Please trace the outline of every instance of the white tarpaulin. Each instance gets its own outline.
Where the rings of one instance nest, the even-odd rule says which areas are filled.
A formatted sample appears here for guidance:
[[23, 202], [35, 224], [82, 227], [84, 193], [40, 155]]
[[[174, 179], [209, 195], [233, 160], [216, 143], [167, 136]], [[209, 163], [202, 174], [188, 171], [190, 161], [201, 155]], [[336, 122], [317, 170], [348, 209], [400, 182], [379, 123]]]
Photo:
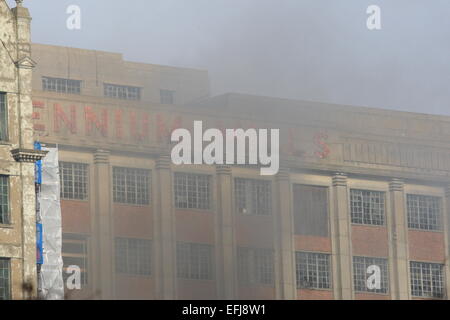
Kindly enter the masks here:
[[48, 152], [42, 163], [42, 182], [40, 194], [38, 198], [40, 209], [40, 213], [43, 230], [43, 264], [41, 268], [40, 279], [40, 286], [42, 298], [49, 300], [53, 300], [64, 299], [64, 286], [62, 273], [63, 263], [61, 252], [62, 242], [62, 229], [61, 218], [60, 195], [60, 186], [59, 171], [58, 152], [58, 148], [41, 148]]

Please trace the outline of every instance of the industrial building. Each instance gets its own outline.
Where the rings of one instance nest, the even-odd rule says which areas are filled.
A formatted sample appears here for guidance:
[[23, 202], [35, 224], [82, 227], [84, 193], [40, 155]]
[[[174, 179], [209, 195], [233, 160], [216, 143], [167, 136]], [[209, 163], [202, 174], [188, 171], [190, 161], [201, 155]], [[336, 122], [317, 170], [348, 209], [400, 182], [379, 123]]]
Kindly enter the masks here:
[[[66, 299], [448, 299], [450, 287], [448, 245], [450, 198], [450, 117], [230, 93], [211, 98], [207, 71], [124, 61], [122, 54], [37, 44], [30, 45], [28, 11], [17, 1], [18, 7], [12, 10], [1, 0], [0, 5], [0, 187], [0, 299], [21, 299], [36, 295], [36, 220], [34, 162], [42, 158], [45, 153], [33, 150], [33, 142], [58, 149], [62, 222], [63, 273], [67, 278], [69, 266], [78, 266], [82, 274], [82, 290], [66, 290]], [[280, 170], [276, 176], [261, 176], [259, 166], [235, 165], [174, 165], [171, 160], [171, 132], [178, 128], [192, 129], [195, 120], [202, 120], [205, 127], [221, 129], [242, 128], [280, 129]], [[378, 266], [380, 281], [375, 289], [367, 285], [371, 266]], [[22, 283], [32, 283], [28, 293]]]
[[[63, 257], [65, 265], [80, 265], [83, 272], [83, 289], [69, 292], [69, 298], [100, 299], [446, 299], [449, 291], [448, 229], [450, 154], [450, 117], [420, 114], [237, 94], [210, 97], [207, 71], [128, 62], [120, 54], [35, 44], [32, 51], [37, 64], [33, 78], [33, 119], [36, 140], [59, 148], [63, 230]], [[281, 168], [276, 176], [261, 176], [258, 167], [241, 165], [173, 165], [170, 156], [170, 133], [177, 128], [192, 129], [194, 120], [201, 120], [209, 128], [280, 128]], [[367, 267], [377, 264], [381, 273], [380, 286], [372, 290], [367, 287]]]

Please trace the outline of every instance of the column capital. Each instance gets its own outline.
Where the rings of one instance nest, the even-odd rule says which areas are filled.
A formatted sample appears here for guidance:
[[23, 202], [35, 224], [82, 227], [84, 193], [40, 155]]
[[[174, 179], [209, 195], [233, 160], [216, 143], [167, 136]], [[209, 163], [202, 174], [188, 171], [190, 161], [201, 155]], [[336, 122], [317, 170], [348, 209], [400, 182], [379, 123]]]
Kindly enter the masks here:
[[279, 169], [279, 170], [275, 177], [277, 181], [284, 181], [289, 180], [290, 176], [290, 170], [289, 168], [285, 166], [281, 166]]
[[171, 158], [169, 155], [163, 154], [158, 157], [156, 161], [156, 168], [157, 170], [161, 170], [166, 169], [164, 170], [169, 170], [171, 166]]
[[109, 162], [110, 151], [101, 149], [99, 149], [94, 152], [94, 163], [97, 164], [108, 164]]
[[448, 184], [445, 188], [445, 196], [448, 198], [450, 198], [450, 184]]
[[335, 173], [332, 178], [332, 185], [335, 186], [347, 186], [347, 175], [344, 173]]
[[402, 192], [404, 189], [404, 181], [400, 179], [394, 178], [389, 182], [389, 191], [397, 191]]
[[231, 167], [230, 165], [216, 165], [216, 171], [218, 175], [231, 175], [232, 172]]

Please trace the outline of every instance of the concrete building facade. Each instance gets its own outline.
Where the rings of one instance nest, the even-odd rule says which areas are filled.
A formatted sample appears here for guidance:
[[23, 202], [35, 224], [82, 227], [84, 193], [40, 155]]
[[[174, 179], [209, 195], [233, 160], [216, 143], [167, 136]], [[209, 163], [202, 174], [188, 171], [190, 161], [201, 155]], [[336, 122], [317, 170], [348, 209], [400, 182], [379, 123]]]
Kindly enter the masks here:
[[[446, 117], [235, 94], [209, 98], [208, 74], [203, 71], [125, 62], [119, 54], [33, 44], [33, 59], [38, 62], [33, 79], [33, 122], [36, 140], [59, 147], [63, 225], [63, 255], [66, 265], [79, 264], [83, 272], [83, 290], [69, 292], [69, 298], [116, 299], [445, 299], [449, 296], [448, 213], [450, 209], [450, 118]], [[258, 167], [222, 165], [173, 165], [170, 156], [170, 134], [174, 128], [192, 129], [194, 120], [201, 120], [207, 128], [280, 128], [281, 168], [276, 176], [260, 176]], [[373, 289], [367, 283], [372, 265], [378, 268], [379, 282]]]
[[36, 251], [36, 216], [34, 174], [34, 162], [42, 158], [43, 153], [33, 150], [33, 138], [31, 87], [32, 70], [34, 63], [30, 55], [30, 16], [28, 10], [22, 6], [21, 1], [17, 1], [17, 7], [10, 9], [4, 0], [0, 0], [0, 140], [0, 299], [21, 299], [32, 298], [36, 296], [37, 282]]

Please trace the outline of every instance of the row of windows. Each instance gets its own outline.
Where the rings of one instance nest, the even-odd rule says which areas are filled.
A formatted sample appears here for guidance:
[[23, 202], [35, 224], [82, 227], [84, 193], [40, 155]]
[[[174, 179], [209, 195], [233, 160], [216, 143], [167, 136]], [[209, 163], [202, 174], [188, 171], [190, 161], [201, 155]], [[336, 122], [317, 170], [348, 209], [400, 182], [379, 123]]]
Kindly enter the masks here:
[[[237, 271], [240, 285], [274, 285], [274, 259], [273, 250], [269, 249], [238, 247], [237, 252]], [[213, 279], [214, 262], [214, 253], [213, 246], [204, 244], [178, 242], [176, 251], [177, 263], [177, 278], [207, 280]], [[150, 276], [152, 271], [151, 263], [152, 247], [152, 240], [125, 238], [115, 238], [116, 272], [124, 274]], [[295, 252], [297, 289], [328, 289], [332, 288], [330, 254], [309, 252]], [[389, 292], [389, 281], [388, 260], [384, 258], [353, 256], [353, 282], [355, 291], [386, 294]], [[411, 292], [413, 296], [437, 298], [444, 297], [444, 273], [442, 264], [410, 261]], [[63, 249], [64, 271], [71, 265], [78, 265], [82, 271], [82, 283], [87, 284], [87, 243], [86, 238], [78, 235], [63, 235]], [[0, 297], [6, 297], [7, 287], [9, 283], [9, 260], [0, 260]], [[375, 265], [379, 271], [379, 283], [369, 288], [368, 281], [374, 272], [369, 268]]]
[[[326, 187], [299, 185], [294, 185], [294, 226], [296, 234], [306, 234], [320, 236], [328, 236], [328, 192]], [[148, 205], [150, 201], [149, 188], [151, 182], [150, 171], [141, 169], [113, 167], [113, 193], [115, 202], [140, 205]], [[211, 204], [211, 185], [210, 176], [206, 175], [183, 173], [174, 173], [174, 190], [175, 204], [177, 208], [210, 210]], [[255, 215], [270, 215], [272, 211], [272, 194], [270, 181], [235, 178], [235, 188], [236, 210], [240, 214]], [[377, 225], [385, 225], [385, 193], [377, 191], [350, 189], [350, 206], [351, 222], [356, 224]], [[430, 230], [441, 230], [441, 201], [440, 197], [408, 194], [407, 199], [408, 227], [413, 229]], [[88, 167], [84, 164], [61, 162], [61, 198], [66, 199], [87, 199]]]
[[[150, 276], [152, 272], [152, 240], [129, 238], [115, 238], [115, 269], [118, 274], [122, 274], [146, 276]], [[213, 246], [207, 244], [187, 243], [178, 242], [177, 245], [176, 258], [177, 256], [177, 277], [185, 279], [200, 279], [206, 280], [214, 278], [214, 253]], [[243, 248], [238, 248], [238, 277], [241, 284], [245, 285], [256, 284], [273, 285], [274, 281], [274, 272], [273, 251], [269, 249]], [[69, 267], [74, 265], [80, 267], [82, 274], [82, 285], [86, 285], [88, 281], [88, 240], [84, 235], [64, 234], [63, 239], [62, 253], [64, 265], [63, 271], [65, 277], [67, 277], [66, 271]], [[1, 270], [0, 272], [0, 291], [1, 289]]]
[[42, 85], [43, 91], [48, 91], [62, 93], [81, 94], [81, 85], [82, 81], [78, 80], [75, 80], [60, 78], [42, 77]]
[[[42, 85], [43, 91], [47, 91], [54, 92], [72, 94], [81, 94], [82, 82], [81, 80], [75, 80], [62, 78], [46, 77], [42, 77]], [[133, 86], [128, 86], [104, 83], [104, 96], [110, 98], [126, 100], [141, 100], [141, 94], [142, 88]], [[160, 92], [160, 104], [175, 104], [175, 91], [162, 89]]]
[[[304, 289], [331, 289], [331, 274], [330, 261], [331, 255], [322, 253], [296, 252], [296, 270], [297, 288]], [[356, 292], [362, 292], [381, 293], [386, 294], [389, 290], [389, 283], [388, 260], [383, 258], [353, 256], [353, 284]], [[419, 297], [443, 298], [445, 294], [444, 277], [444, 266], [441, 264], [410, 261], [411, 295]], [[368, 282], [374, 273], [368, 267], [375, 266], [380, 270], [380, 280], [373, 287], [369, 287]]]

